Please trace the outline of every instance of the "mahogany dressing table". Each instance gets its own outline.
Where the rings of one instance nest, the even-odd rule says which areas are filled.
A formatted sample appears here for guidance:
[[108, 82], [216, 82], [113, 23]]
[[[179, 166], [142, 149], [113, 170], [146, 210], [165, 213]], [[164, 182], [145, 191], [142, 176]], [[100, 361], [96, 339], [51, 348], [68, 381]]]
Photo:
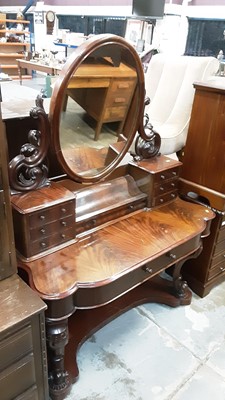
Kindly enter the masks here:
[[[69, 393], [71, 385], [78, 378], [78, 367], [76, 363], [76, 352], [82, 342], [92, 333], [108, 321], [133, 306], [150, 301], [175, 306], [189, 304], [191, 300], [191, 293], [181, 276], [181, 267], [187, 259], [197, 257], [201, 250], [202, 237], [209, 235], [210, 222], [215, 215], [208, 208], [180, 200], [176, 194], [181, 163], [159, 155], [160, 138], [149, 125], [143, 126], [144, 78], [141, 62], [134, 48], [122, 38], [112, 35], [98, 35], [77, 48], [60, 73], [54, 87], [48, 117], [44, 112], [39, 99], [31, 114], [39, 121], [40, 129], [29, 133], [29, 142], [22, 146], [20, 154], [10, 161], [9, 167], [15, 235], [19, 274], [47, 304], [45, 317], [46, 323], [50, 397], [54, 400], [61, 400]], [[71, 115], [74, 120], [74, 143], [62, 148], [63, 123], [69, 111], [63, 109], [67, 90], [81, 64], [89, 62], [96, 54], [109, 59], [110, 49], [118, 61], [132, 69], [136, 81], [129, 107], [121, 132], [112, 136], [112, 144], [99, 148], [100, 140], [89, 148], [76, 144], [77, 137], [82, 134], [76, 125], [76, 115]], [[48, 154], [55, 157], [63, 175], [48, 180]], [[172, 279], [164, 279], [160, 274], [171, 265], [175, 265]], [[135, 155], [130, 155], [129, 150], [137, 131], [139, 132], [135, 144]], [[119, 94], [115, 91], [115, 104]], [[117, 64], [112, 63], [112, 68], [118, 68]], [[130, 160], [125, 161], [128, 153]]]

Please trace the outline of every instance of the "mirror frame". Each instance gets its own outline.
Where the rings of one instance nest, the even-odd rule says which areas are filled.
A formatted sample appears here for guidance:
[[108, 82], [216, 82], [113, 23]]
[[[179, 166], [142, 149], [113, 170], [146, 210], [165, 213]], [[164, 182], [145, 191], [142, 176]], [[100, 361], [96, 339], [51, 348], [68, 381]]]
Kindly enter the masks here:
[[[140, 124], [143, 120], [144, 103], [145, 91], [143, 67], [139, 56], [133, 46], [128, 43], [125, 39], [119, 36], [110, 34], [101, 34], [92, 37], [76, 48], [64, 65], [54, 85], [50, 104], [49, 117], [51, 132], [51, 136], [50, 143], [51, 149], [55, 154], [64, 172], [74, 181], [86, 183], [93, 183], [99, 181], [109, 175], [120, 162], [128, 151], [132, 143], [136, 133], [139, 129]], [[63, 104], [64, 95], [70, 79], [83, 61], [95, 51], [102, 47], [111, 44], [116, 44], [129, 51], [134, 61], [137, 74], [137, 83], [134, 95], [135, 101], [135, 107], [131, 105], [128, 111], [123, 130], [130, 133], [126, 136], [127, 140], [123, 149], [110, 164], [105, 167], [99, 172], [95, 174], [86, 176], [75, 172], [67, 164], [62, 151], [60, 143], [60, 121]], [[135, 116], [131, 115], [135, 112]]]

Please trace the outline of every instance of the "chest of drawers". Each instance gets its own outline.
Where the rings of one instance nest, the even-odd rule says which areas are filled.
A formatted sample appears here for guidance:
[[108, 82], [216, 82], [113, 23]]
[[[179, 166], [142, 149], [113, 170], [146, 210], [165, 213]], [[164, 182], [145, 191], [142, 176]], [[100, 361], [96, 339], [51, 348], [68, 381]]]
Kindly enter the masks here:
[[215, 219], [212, 221], [210, 237], [203, 239], [203, 250], [199, 257], [191, 262], [187, 261], [182, 270], [184, 278], [187, 280], [189, 286], [199, 295], [203, 297], [208, 294], [212, 287], [221, 282], [225, 279], [225, 222], [224, 218], [225, 212], [225, 142], [224, 138], [225, 126], [224, 114], [225, 106], [225, 88], [221, 85], [206, 83], [194, 83], [195, 91], [195, 95], [193, 105], [187, 140], [182, 161], [183, 163], [179, 185], [179, 191], [181, 195], [188, 196], [209, 205], [217, 210]]
[[45, 328], [44, 311], [47, 307], [40, 298], [15, 274], [10, 277], [0, 282], [0, 302], [1, 306], [0, 311], [0, 386], [1, 400], [19, 399], [28, 400], [44, 400], [48, 399], [47, 360], [45, 338]]
[[19, 255], [28, 259], [45, 253], [54, 247], [59, 248], [71, 241], [74, 241], [75, 233], [75, 198], [72, 192], [57, 183], [52, 183], [50, 187], [40, 189], [32, 193], [27, 193], [23, 195], [18, 195], [12, 196], [13, 215], [16, 247]]
[[166, 203], [176, 198], [178, 190], [178, 185], [179, 171], [182, 164], [178, 161], [177, 161], [165, 156], [161, 156], [159, 157], [155, 157], [149, 161], [144, 160], [137, 163], [129, 163], [129, 173], [134, 176], [138, 186], [142, 192], [147, 193], [148, 197], [148, 202], [147, 207], [153, 207], [158, 206]]

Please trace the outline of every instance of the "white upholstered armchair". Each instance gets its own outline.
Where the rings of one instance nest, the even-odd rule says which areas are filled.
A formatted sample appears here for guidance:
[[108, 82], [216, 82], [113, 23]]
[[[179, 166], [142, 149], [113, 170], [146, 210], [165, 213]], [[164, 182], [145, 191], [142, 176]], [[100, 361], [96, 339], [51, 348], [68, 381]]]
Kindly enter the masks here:
[[145, 78], [146, 96], [150, 98], [150, 104], [146, 106], [145, 111], [149, 116], [149, 122], [153, 125], [153, 129], [161, 135], [161, 143], [160, 154], [169, 155], [178, 151], [184, 147], [186, 140], [190, 118], [194, 94], [193, 82], [204, 81], [208, 79], [217, 72], [219, 65], [217, 58], [211, 57], [177, 56], [168, 56], [168, 54], [156, 54], [151, 59]]

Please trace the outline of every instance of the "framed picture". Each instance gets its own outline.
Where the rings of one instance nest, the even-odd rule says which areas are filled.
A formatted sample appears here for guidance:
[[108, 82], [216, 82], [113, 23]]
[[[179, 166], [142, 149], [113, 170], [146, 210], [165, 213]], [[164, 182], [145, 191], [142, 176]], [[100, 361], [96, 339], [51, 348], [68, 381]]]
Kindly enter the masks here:
[[125, 35], [125, 39], [134, 44], [137, 44], [138, 40], [142, 39], [143, 27], [144, 21], [139, 20], [135, 19], [127, 19], [127, 22]]

